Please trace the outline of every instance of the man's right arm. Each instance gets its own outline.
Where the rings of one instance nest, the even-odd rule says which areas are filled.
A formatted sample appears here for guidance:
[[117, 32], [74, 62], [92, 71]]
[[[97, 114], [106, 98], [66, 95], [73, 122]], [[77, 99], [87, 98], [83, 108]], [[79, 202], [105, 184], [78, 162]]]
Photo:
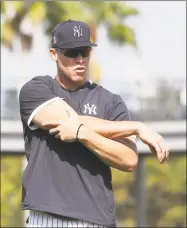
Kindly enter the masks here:
[[78, 115], [66, 102], [59, 98], [59, 99], [54, 100], [53, 102], [47, 105], [37, 112], [33, 117], [32, 121], [34, 125], [45, 130], [48, 130], [52, 127], [47, 127], [43, 125], [41, 125], [45, 122], [53, 120], [62, 121], [66, 121], [66, 119], [70, 117], [70, 114], [72, 118], [78, 118]]
[[[66, 119], [69, 115], [68, 110], [69, 112], [70, 106], [62, 99], [65, 99], [65, 96], [62, 98], [56, 96], [50, 86], [50, 82], [54, 79], [50, 79], [50, 77], [45, 77], [39, 76], [34, 78], [28, 82], [21, 88], [19, 96], [20, 110], [20, 112], [21, 118], [24, 124], [28, 125], [28, 127], [32, 130], [34, 130], [38, 128], [46, 129], [47, 131], [48, 127], [41, 126], [44, 121], [55, 120], [66, 120]], [[76, 112], [71, 108], [71, 116], [78, 116]]]

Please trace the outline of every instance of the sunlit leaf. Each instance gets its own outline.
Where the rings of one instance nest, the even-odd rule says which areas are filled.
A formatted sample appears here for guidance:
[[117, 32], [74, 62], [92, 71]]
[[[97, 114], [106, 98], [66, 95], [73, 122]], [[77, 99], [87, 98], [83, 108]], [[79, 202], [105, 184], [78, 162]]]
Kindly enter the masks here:
[[15, 34], [12, 27], [11, 22], [11, 20], [5, 20], [5, 21], [1, 26], [1, 43], [5, 45], [3, 46], [5, 46], [11, 50], [12, 50], [12, 46], [13, 40], [15, 36]]
[[46, 4], [43, 2], [34, 2], [31, 6], [27, 14], [27, 18], [28, 16], [31, 20], [33, 24], [34, 25], [35, 25], [39, 24], [45, 20], [46, 12]]
[[136, 47], [136, 43], [135, 34], [133, 30], [132, 28], [131, 30], [131, 28], [127, 26], [123, 26], [122, 24], [112, 24], [114, 25], [110, 25], [108, 31], [108, 35], [110, 39], [111, 40], [115, 41], [117, 44], [122, 45], [124, 43], [126, 43], [131, 44], [131, 45]]

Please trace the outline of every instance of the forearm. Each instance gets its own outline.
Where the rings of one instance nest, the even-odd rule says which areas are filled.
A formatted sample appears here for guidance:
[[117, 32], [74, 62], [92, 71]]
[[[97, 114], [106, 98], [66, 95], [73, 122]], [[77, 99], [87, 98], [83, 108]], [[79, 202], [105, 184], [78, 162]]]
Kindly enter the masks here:
[[96, 133], [92, 130], [84, 126], [82, 126], [79, 132], [79, 133], [78, 137], [80, 142], [86, 147], [94, 153], [104, 162], [110, 166], [111, 166], [122, 171], [129, 171], [127, 172], [133, 171], [136, 167], [138, 159], [137, 154], [133, 150], [126, 146], [120, 143], [110, 139], [104, 137]]
[[83, 123], [94, 131], [103, 136], [112, 139], [121, 138], [137, 134], [137, 130], [140, 124], [140, 122], [130, 121], [110, 121], [97, 118], [88, 116], [79, 116], [66, 102], [61, 99], [59, 99], [51, 103], [43, 108], [38, 112], [35, 115], [32, 121], [37, 126], [43, 129], [48, 130], [55, 126], [55, 124], [46, 126], [43, 126], [43, 123], [48, 121], [58, 121], [56, 122], [63, 121], [61, 122], [66, 121], [69, 117], [74, 118], [80, 118], [82, 123]]
[[137, 135], [140, 128], [142, 124], [141, 122], [133, 121], [111, 121], [97, 118], [88, 116], [80, 116], [81, 120], [83, 123], [94, 131], [103, 136], [112, 139], [114, 139], [127, 137], [133, 135]]

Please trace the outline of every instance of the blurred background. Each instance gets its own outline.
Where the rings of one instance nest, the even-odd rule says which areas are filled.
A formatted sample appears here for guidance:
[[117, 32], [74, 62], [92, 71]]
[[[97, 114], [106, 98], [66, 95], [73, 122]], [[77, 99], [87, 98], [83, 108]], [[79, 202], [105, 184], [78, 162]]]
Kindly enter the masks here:
[[137, 170], [132, 173], [125, 173], [112, 169], [116, 207], [117, 227], [186, 227], [186, 82], [186, 1], [100, 1], [75, 1], [42, 1], [38, 2], [27, 0], [25, 1], [1, 1], [1, 146], [1, 227], [24, 227], [27, 214], [21, 211], [21, 178], [26, 162], [24, 156], [24, 147], [19, 112], [18, 96], [21, 86], [33, 77], [40, 75], [47, 75], [55, 76], [56, 71], [55, 64], [51, 61], [48, 50], [51, 40], [51, 32], [57, 23], [69, 19], [79, 19], [89, 23], [91, 30], [91, 39], [99, 45], [94, 49], [91, 61], [91, 76], [93, 80], [109, 90], [122, 96], [129, 109], [133, 120], [144, 121], [164, 136], [170, 148], [170, 157], [168, 163], [161, 166], [145, 145], [138, 141], [139, 163]]

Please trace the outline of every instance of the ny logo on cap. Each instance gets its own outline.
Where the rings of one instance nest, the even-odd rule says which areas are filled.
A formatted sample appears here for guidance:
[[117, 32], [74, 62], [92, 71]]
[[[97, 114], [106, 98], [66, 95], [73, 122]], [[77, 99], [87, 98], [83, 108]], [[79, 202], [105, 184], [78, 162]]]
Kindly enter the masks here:
[[79, 25], [78, 28], [76, 25], [73, 29], [74, 32], [74, 36], [79, 36], [77, 37], [83, 36], [82, 29]]

